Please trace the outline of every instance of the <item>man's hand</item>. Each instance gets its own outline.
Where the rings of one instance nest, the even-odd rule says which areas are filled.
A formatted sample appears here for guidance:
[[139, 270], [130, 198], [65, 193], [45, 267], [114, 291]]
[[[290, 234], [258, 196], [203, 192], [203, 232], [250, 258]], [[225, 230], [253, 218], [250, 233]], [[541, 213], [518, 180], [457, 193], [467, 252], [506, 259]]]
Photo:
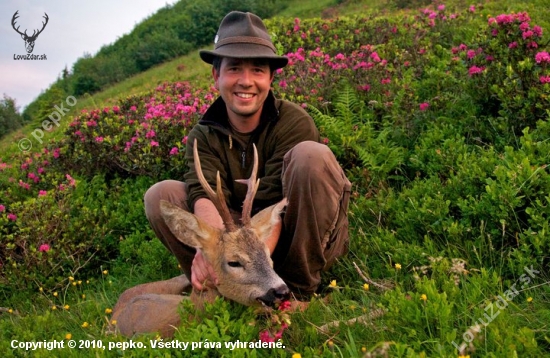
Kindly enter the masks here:
[[191, 268], [191, 283], [195, 289], [201, 291], [209, 287], [213, 288], [219, 284], [218, 279], [211, 265], [207, 262], [202, 254], [202, 250], [197, 250], [196, 254], [193, 260]]

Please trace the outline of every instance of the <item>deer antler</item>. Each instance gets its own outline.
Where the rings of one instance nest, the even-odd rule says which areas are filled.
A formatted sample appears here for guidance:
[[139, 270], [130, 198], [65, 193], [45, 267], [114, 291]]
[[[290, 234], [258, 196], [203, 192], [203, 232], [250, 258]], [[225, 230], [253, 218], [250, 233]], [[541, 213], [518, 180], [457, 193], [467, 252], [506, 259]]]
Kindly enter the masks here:
[[257, 150], [255, 145], [253, 143], [254, 156], [254, 160], [252, 172], [250, 177], [248, 180], [242, 179], [236, 180], [237, 182], [248, 185], [248, 190], [245, 199], [243, 203], [242, 220], [243, 225], [246, 226], [250, 224], [252, 207], [253, 201], [257, 191], [261, 179], [256, 179], [257, 175], [258, 167], [258, 155]]
[[20, 16], [18, 16], [18, 11], [16, 11], [12, 18], [12, 26], [15, 31], [21, 35], [27, 36], [26, 33], [27, 32], [23, 33], [18, 30], [20, 26], [19, 25], [16, 29], [15, 27], [16, 23], [16, 19]]
[[215, 193], [206, 180], [202, 172], [198, 151], [197, 141], [195, 138], [194, 143], [193, 153], [194, 155], [195, 169], [200, 183], [202, 187], [206, 192], [208, 196], [213, 203], [217, 209], [220, 215], [227, 230], [231, 232], [237, 230], [236, 226], [231, 215], [223, 194], [221, 183], [220, 174], [218, 170], [217, 175], [217, 182], [216, 187], [217, 193]]
[[46, 12], [45, 15], [42, 17], [45, 18], [45, 22], [43, 22], [43, 26], [41, 30], [38, 31], [38, 33], [34, 34], [34, 29], [33, 31], [33, 35], [32, 37], [38, 36], [44, 29], [46, 26], [49, 20], [49, 18], [47, 14]]
[[20, 26], [19, 25], [16, 29], [16, 19], [19, 18], [18, 14], [18, 10], [12, 17], [12, 26], [16, 32], [23, 36], [25, 36], [25, 39], [34, 39], [43, 31], [47, 24], [49, 20], [47, 13], [42, 17], [45, 18], [45, 22], [41, 22], [43, 23], [43, 28], [37, 31], [39, 32], [35, 32], [38, 30], [33, 30], [33, 34], [29, 37], [26, 32], [27, 30], [23, 33], [19, 31]]

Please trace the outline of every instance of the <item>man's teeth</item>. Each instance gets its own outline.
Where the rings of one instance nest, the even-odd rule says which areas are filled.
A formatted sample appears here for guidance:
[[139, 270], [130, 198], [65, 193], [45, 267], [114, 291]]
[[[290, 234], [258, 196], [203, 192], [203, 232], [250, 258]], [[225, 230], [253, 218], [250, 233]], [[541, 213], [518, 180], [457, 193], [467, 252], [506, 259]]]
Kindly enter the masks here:
[[236, 95], [241, 98], [246, 98], [244, 99], [252, 98], [253, 96], [253, 94], [237, 93]]

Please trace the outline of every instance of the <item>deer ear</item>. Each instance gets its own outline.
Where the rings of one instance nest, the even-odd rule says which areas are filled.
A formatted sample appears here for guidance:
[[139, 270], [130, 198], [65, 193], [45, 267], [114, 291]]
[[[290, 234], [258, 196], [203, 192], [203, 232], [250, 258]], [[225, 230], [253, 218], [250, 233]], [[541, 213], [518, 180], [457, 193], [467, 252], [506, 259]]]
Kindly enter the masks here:
[[279, 224], [281, 220], [281, 216], [280, 215], [283, 211], [288, 203], [287, 199], [283, 198], [280, 202], [269, 207], [264, 209], [251, 218], [251, 226], [261, 240], [264, 241], [270, 236], [275, 225]]
[[204, 246], [212, 245], [215, 239], [219, 238], [221, 234], [220, 230], [211, 226], [196, 216], [184, 210], [165, 200], [160, 200], [160, 208], [161, 214], [170, 230], [175, 235], [178, 240], [187, 245], [201, 250]]

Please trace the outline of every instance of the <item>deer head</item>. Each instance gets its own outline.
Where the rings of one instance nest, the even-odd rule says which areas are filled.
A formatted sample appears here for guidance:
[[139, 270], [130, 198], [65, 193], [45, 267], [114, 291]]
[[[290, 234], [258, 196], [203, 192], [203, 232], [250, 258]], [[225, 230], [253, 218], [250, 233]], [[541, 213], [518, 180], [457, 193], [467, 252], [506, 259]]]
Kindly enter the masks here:
[[275, 273], [269, 251], [265, 243], [274, 228], [281, 220], [280, 215], [287, 203], [285, 199], [251, 217], [252, 203], [260, 181], [256, 178], [258, 167], [258, 154], [254, 145], [254, 163], [251, 177], [247, 180], [237, 180], [249, 186], [243, 205], [242, 220], [242, 226], [236, 225], [227, 206], [222, 190], [219, 171], [217, 175], [217, 184], [216, 193], [209, 185], [203, 175], [198, 154], [196, 139], [193, 147], [195, 168], [201, 185], [217, 209], [224, 223], [225, 229], [221, 230], [211, 226], [196, 216], [166, 201], [160, 201], [161, 212], [166, 223], [175, 236], [183, 243], [197, 249], [201, 249], [206, 260], [212, 265], [220, 283], [217, 288], [220, 294], [230, 299], [245, 305], [263, 304], [271, 306], [277, 302], [287, 299], [289, 295], [289, 289], [280, 277]]
[[33, 34], [29, 37], [26, 32], [27, 30], [23, 33], [19, 31], [19, 25], [16, 29], [16, 20], [19, 16], [18, 15], [18, 11], [16, 11], [12, 18], [12, 26], [17, 33], [19, 33], [25, 42], [25, 45], [27, 53], [32, 53], [36, 39], [38, 36], [44, 29], [48, 22], [49, 18], [47, 14], [44, 15], [45, 21], [43, 24], [42, 29], [38, 30], [33, 30]]

